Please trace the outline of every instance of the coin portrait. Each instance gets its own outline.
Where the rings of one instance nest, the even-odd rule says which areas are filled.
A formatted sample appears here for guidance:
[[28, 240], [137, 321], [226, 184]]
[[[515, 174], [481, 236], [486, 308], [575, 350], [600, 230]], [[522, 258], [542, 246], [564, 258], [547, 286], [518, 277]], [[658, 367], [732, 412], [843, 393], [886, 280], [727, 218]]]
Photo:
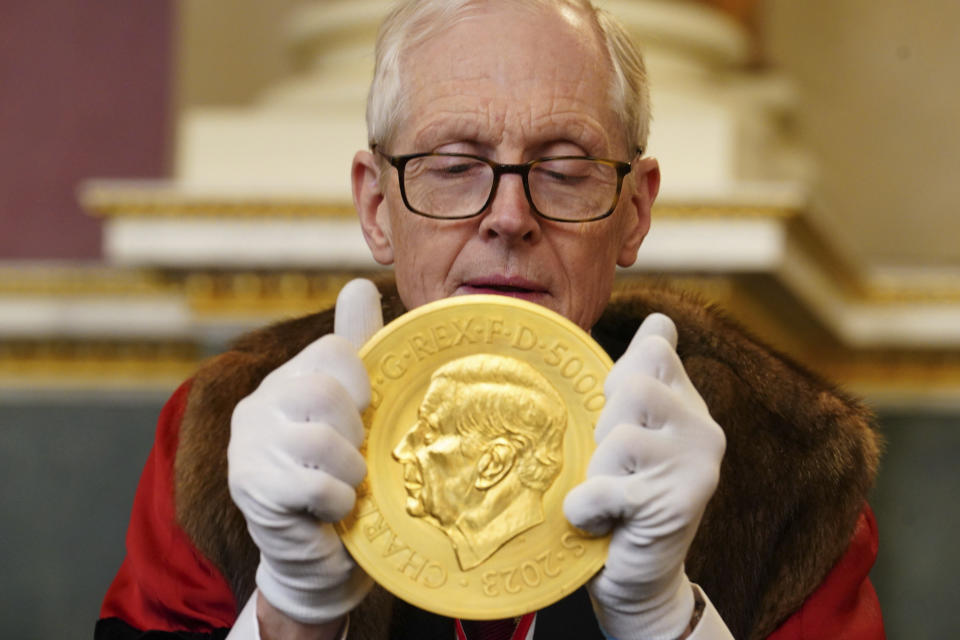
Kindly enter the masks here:
[[367, 574], [392, 594], [422, 609], [447, 616], [476, 620], [510, 617], [547, 606], [577, 589], [602, 567], [610, 538], [592, 536], [571, 526], [563, 514], [562, 501], [571, 488], [583, 481], [595, 445], [593, 430], [604, 403], [603, 382], [612, 365], [608, 355], [582, 329], [553, 311], [526, 301], [488, 294], [442, 299], [407, 312], [380, 330], [359, 351], [371, 383], [371, 404], [363, 414], [365, 437], [361, 450], [368, 468], [352, 512], [335, 526], [348, 551]]
[[393, 458], [402, 464], [407, 512], [442, 530], [451, 541], [461, 569], [468, 570], [480, 564], [511, 538], [543, 521], [542, 496], [557, 476], [562, 465], [562, 444], [568, 416], [561, 396], [543, 375], [530, 365], [516, 358], [487, 354], [478, 354], [457, 359], [438, 368], [431, 376], [429, 387], [418, 409], [417, 419], [393, 451]]

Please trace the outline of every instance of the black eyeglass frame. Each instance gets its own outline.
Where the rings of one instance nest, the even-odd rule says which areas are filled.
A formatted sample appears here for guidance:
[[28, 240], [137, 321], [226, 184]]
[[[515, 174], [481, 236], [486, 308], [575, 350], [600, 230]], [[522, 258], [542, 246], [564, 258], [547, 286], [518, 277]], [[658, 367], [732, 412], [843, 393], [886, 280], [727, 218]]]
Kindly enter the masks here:
[[[569, 155], [544, 157], [519, 164], [503, 164], [483, 157], [470, 154], [425, 152], [393, 156], [385, 153], [374, 146], [372, 150], [382, 156], [397, 170], [401, 196], [405, 205], [411, 212], [431, 219], [448, 220], [462, 220], [478, 216], [489, 207], [498, 189], [500, 177], [505, 174], [516, 174], [521, 176], [524, 192], [532, 211], [544, 219], [564, 223], [576, 223], [596, 221], [610, 216], [618, 205], [624, 177], [632, 171], [632, 163], [628, 162], [590, 156], [573, 156]], [[493, 171], [493, 180], [487, 200], [475, 213], [458, 216], [441, 216], [425, 213], [414, 208], [407, 199], [404, 177], [405, 166], [409, 161], [428, 156], [453, 157], [465, 158], [482, 162], [488, 165]], [[530, 190], [528, 177], [531, 169], [539, 164], [551, 161], [570, 159], [594, 161], [614, 167], [617, 173], [617, 182], [616, 193], [610, 208], [602, 214], [588, 218], [574, 220], [553, 217], [540, 211], [533, 201]], [[638, 148], [635, 155], [642, 155], [642, 149]]]

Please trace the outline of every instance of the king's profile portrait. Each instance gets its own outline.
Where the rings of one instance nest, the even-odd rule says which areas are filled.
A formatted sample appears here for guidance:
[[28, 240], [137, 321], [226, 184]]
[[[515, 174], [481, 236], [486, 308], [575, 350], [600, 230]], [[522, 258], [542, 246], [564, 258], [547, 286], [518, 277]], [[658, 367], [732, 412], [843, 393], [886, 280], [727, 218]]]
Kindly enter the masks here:
[[450, 540], [462, 571], [480, 565], [508, 541], [543, 521], [543, 497], [562, 469], [564, 436], [568, 419], [564, 401], [546, 377], [529, 364], [514, 358], [488, 354], [476, 354], [451, 361], [434, 370], [414, 423], [393, 450], [393, 457], [402, 465], [407, 512], [442, 530]]

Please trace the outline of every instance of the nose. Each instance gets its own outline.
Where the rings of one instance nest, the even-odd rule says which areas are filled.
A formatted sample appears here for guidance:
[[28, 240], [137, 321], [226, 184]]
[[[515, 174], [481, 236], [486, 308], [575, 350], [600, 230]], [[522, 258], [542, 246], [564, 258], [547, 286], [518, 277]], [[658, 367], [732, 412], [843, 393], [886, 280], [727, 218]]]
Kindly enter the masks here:
[[395, 460], [400, 461], [412, 458], [412, 448], [409, 441], [411, 437], [412, 430], [407, 432], [401, 440], [392, 451], [392, 455]]
[[403, 437], [393, 450], [391, 455], [398, 461], [413, 460], [415, 457], [415, 453], [422, 439], [419, 432], [422, 425], [418, 422], [405, 433]]
[[487, 212], [482, 216], [479, 231], [487, 239], [503, 239], [511, 242], [518, 241], [533, 242], [541, 236], [540, 220], [533, 211], [525, 193], [521, 175], [506, 174], [501, 176], [492, 200]]

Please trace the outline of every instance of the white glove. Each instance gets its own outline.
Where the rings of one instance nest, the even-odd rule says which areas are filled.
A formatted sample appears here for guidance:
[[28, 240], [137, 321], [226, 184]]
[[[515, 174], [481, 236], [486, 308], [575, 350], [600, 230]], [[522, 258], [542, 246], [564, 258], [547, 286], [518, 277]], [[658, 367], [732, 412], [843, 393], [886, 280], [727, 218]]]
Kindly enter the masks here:
[[715, 490], [725, 446], [725, 435], [709, 414], [706, 404], [690, 381], [675, 350], [678, 335], [672, 321], [660, 313], [647, 316], [622, 357], [616, 363], [605, 382], [606, 403], [594, 434], [598, 444], [588, 468], [587, 480], [570, 491], [563, 504], [566, 517], [575, 526], [598, 535], [613, 529], [606, 565], [588, 585], [600, 626], [616, 640], [677, 639], [688, 627], [694, 607], [694, 594], [682, 566], [706, 505]]
[[261, 596], [286, 615], [302, 623], [320, 623], [335, 620], [354, 608], [372, 588], [372, 580], [356, 565], [345, 549], [331, 524], [349, 514], [355, 502], [355, 488], [367, 473], [365, 463], [358, 450], [364, 436], [360, 413], [370, 401], [370, 381], [356, 349], [382, 325], [378, 291], [370, 281], [354, 280], [342, 289], [337, 301], [334, 334], [323, 336], [267, 376], [253, 393], [241, 401], [234, 409], [228, 455], [228, 479], [231, 496], [247, 520], [248, 529], [261, 554], [256, 580]]

